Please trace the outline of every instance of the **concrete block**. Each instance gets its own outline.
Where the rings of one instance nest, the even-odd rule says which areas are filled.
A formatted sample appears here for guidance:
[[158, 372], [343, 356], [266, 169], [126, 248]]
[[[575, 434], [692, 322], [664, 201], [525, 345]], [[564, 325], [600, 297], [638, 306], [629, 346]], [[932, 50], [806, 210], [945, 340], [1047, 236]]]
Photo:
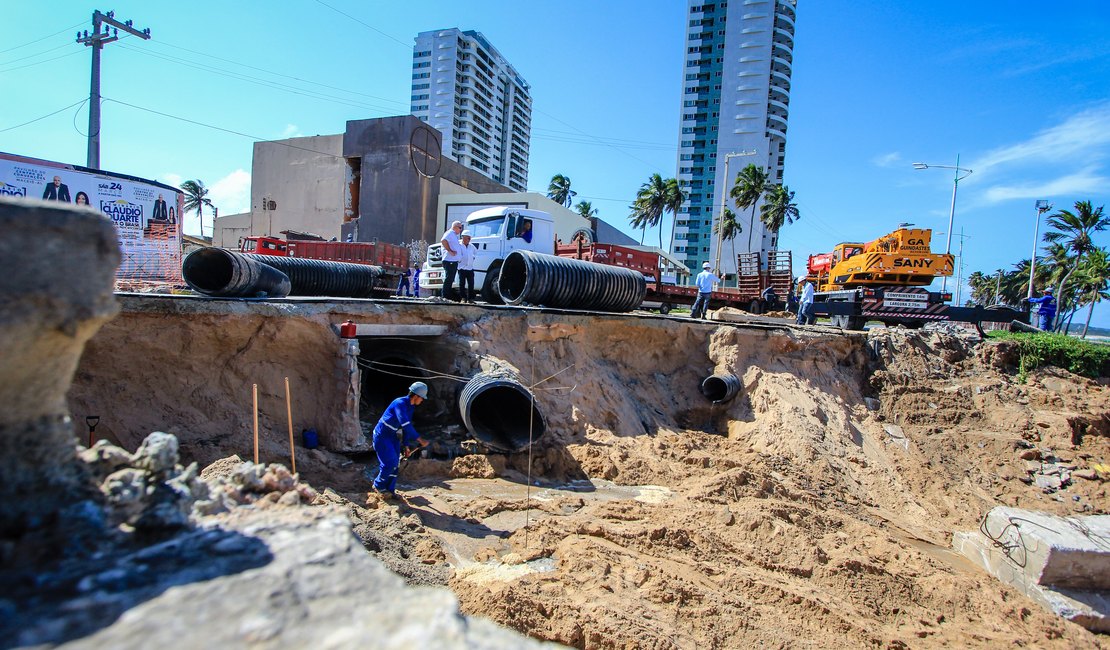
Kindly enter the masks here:
[[1016, 566], [1020, 566], [1029, 580], [1038, 584], [1077, 589], [1110, 590], [1110, 515], [1078, 517], [1061, 517], [1014, 508], [998, 507], [989, 512], [981, 531], [1009, 548], [1009, 556]]
[[967, 557], [999, 580], [1015, 588], [1035, 602], [1057, 615], [1097, 633], [1110, 633], [1110, 594], [1106, 591], [1072, 589], [1041, 585], [1029, 579], [1024, 570], [1011, 559], [1005, 547], [1000, 547], [978, 531], [955, 532], [953, 539], [953, 547], [955, 551]]

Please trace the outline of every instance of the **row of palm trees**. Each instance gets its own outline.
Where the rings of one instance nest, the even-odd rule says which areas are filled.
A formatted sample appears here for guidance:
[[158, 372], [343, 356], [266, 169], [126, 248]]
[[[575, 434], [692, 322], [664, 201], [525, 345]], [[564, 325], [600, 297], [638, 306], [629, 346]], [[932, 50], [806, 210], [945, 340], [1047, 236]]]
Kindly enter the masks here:
[[[1037, 257], [1033, 280], [1034, 294], [1046, 287], [1053, 287], [1058, 304], [1057, 318], [1053, 328], [1057, 331], [1069, 332], [1073, 317], [1086, 306], [1087, 312], [1082, 337], [1086, 336], [1095, 304], [1110, 297], [1110, 255], [1105, 247], [1096, 246], [1093, 239], [1094, 233], [1104, 231], [1110, 226], [1110, 218], [1104, 215], [1104, 206], [1094, 207], [1090, 201], [1077, 201], [1073, 210], [1063, 209], [1047, 217], [1048, 229], [1044, 235], [1044, 255]], [[992, 275], [976, 271], [968, 277], [972, 298], [970, 302], [981, 304], [1003, 304], [1018, 308], [1029, 293], [1030, 260], [1026, 259], [1015, 264], [1010, 272], [1001, 269]]]
[[[765, 199], [760, 209], [760, 220], [769, 231], [776, 235], [784, 225], [792, 223], [801, 217], [793, 193], [784, 185], [771, 183], [769, 173], [761, 167], [749, 163], [738, 175], [729, 193], [739, 211], [750, 209], [748, 250], [751, 250], [756, 208], [761, 198]], [[648, 228], [659, 228], [659, 248], [663, 249], [662, 226], [663, 215], [669, 212], [673, 215], [670, 241], [673, 246], [678, 211], [687, 197], [675, 178], [665, 179], [656, 172], [640, 188], [630, 208], [629, 220], [633, 228], [642, 230], [641, 245]], [[563, 174], [554, 174], [549, 185], [547, 197], [570, 208], [577, 193], [571, 189], [571, 179]], [[723, 218], [714, 225], [713, 232], [732, 244], [733, 257], [735, 257], [735, 237], [744, 231], [734, 212], [726, 206]], [[585, 218], [596, 216], [597, 210], [587, 201], [580, 201], [574, 208]]]

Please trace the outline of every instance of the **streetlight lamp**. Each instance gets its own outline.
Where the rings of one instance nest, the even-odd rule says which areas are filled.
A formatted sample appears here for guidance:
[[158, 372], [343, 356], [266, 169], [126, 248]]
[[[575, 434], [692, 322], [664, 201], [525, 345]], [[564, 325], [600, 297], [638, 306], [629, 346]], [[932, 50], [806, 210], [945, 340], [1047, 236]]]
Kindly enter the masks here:
[[[959, 155], [957, 157], [955, 166], [939, 165], [934, 165], [918, 162], [913, 163], [913, 167], [918, 170], [933, 168], [950, 169], [954, 170], [954, 179], [946, 246], [945, 255], [950, 254], [950, 249], [955, 205], [958, 183], [972, 173], [971, 169], [959, 167]], [[947, 275], [942, 278], [942, 292], [946, 291], [947, 279]], [[965, 172], [962, 177], [959, 173]]]
[[1052, 209], [1052, 205], [1047, 200], [1036, 200], [1035, 205], [1037, 212], [1033, 242], [1033, 246], [1030, 263], [1030, 267], [1027, 298], [1033, 298], [1034, 274], [1036, 264], [1036, 260], [1040, 218], [1046, 212]]
[[723, 244], [723, 228], [725, 212], [732, 185], [732, 179], [729, 175], [728, 169], [730, 160], [735, 157], [758, 155], [758, 150], [751, 150], [749, 151], [725, 153], [724, 178], [724, 187], [723, 198], [717, 226], [718, 234], [717, 248], [714, 269], [719, 272], [720, 268], [721, 251]]

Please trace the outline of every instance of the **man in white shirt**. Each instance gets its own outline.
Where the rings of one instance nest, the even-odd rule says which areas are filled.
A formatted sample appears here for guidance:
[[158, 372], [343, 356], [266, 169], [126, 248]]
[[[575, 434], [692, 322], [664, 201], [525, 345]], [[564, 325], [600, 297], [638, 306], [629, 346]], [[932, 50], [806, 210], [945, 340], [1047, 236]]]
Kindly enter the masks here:
[[710, 297], [714, 284], [722, 280], [711, 271], [711, 265], [706, 261], [702, 266], [704, 270], [695, 277], [695, 284], [698, 289], [698, 295], [693, 306], [691, 313], [691, 318], [704, 318], [708, 307]]
[[460, 291], [462, 302], [473, 304], [475, 270], [474, 272], [475, 256], [478, 248], [471, 242], [471, 231], [463, 230], [461, 236], [461, 254], [458, 268]]
[[441, 291], [441, 297], [451, 300], [454, 291], [453, 286], [461, 257], [462, 247], [459, 236], [463, 229], [463, 222], [455, 220], [440, 240], [444, 250], [444, 256], [442, 262], [445, 273], [444, 281]]
[[814, 312], [815, 288], [812, 282], [808, 280], [805, 276], [799, 276], [798, 283], [804, 283], [799, 303], [796, 324], [799, 325], [811, 325], [815, 323], [816, 317]]

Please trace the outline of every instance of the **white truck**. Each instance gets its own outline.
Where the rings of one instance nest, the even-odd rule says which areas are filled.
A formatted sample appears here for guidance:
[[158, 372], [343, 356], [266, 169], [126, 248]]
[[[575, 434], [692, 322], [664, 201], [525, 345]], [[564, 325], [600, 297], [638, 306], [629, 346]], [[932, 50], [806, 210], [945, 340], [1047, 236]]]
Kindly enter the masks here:
[[[501, 304], [497, 283], [502, 262], [514, 250], [526, 250], [553, 255], [555, 251], [555, 234], [554, 221], [551, 215], [544, 211], [505, 207], [492, 207], [475, 211], [468, 216], [464, 228], [470, 231], [472, 236], [471, 244], [477, 247], [475, 262], [475, 287], [485, 302]], [[429, 247], [427, 258], [421, 269], [420, 284], [422, 295], [429, 296], [438, 295], [442, 289], [445, 272], [442, 265], [443, 246], [438, 242]]]

